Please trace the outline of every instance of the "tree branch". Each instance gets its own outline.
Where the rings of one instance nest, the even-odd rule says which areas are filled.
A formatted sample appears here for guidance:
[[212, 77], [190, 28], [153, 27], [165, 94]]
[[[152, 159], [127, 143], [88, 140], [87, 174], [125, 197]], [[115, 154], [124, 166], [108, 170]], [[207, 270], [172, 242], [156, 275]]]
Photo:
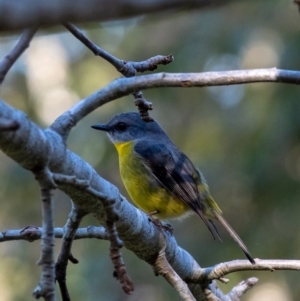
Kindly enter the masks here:
[[0, 63], [0, 84], [2, 83], [6, 75], [12, 66], [19, 57], [29, 46], [30, 42], [32, 39], [38, 28], [32, 28], [28, 29], [25, 29], [21, 35], [17, 43], [11, 51], [4, 57]]
[[[69, 215], [68, 219], [64, 228], [65, 231], [63, 236], [63, 240], [60, 252], [57, 261], [55, 265], [55, 271], [56, 279], [59, 285], [62, 298], [63, 301], [69, 301], [70, 299], [66, 281], [66, 272], [69, 259], [73, 263], [78, 263], [78, 260], [74, 258], [71, 252], [72, 245], [74, 238], [76, 232], [82, 219], [87, 213], [77, 208], [72, 204], [72, 209]], [[53, 176], [56, 182], [56, 175]]]
[[[30, 225], [18, 230], [8, 230], [0, 232], [0, 242], [23, 240], [30, 242], [41, 239], [42, 233], [42, 228]], [[81, 228], [77, 229], [76, 234], [75, 232], [74, 240], [83, 239], [95, 239], [93, 238], [99, 239], [108, 240], [108, 236], [105, 228], [103, 227], [90, 226], [86, 228]], [[62, 238], [65, 232], [65, 228], [53, 228], [55, 238]]]
[[216, 279], [222, 280], [223, 277], [231, 273], [239, 271], [260, 270], [268, 271], [283, 270], [300, 270], [300, 260], [269, 260], [255, 259], [255, 265], [253, 265], [246, 260], [236, 260], [229, 262], [221, 263], [215, 266], [198, 270], [199, 274], [195, 273], [193, 277], [192, 281], [198, 282], [204, 279], [208, 281]]
[[300, 85], [300, 71], [295, 71], [285, 70], [274, 68], [264, 69], [242, 70], [218, 72], [188, 73], [158, 73], [154, 74], [137, 76], [129, 78], [120, 78], [113, 81], [105, 87], [84, 99], [60, 116], [56, 120], [50, 127], [59, 133], [67, 133], [84, 117], [99, 107], [115, 99], [128, 95], [134, 91], [162, 87], [177, 87], [184, 88], [227, 85], [231, 85], [262, 82], [277, 82]]
[[70, 23], [64, 23], [63, 25], [79, 40], [89, 49], [96, 55], [101, 57], [107, 61], [116, 68], [116, 70], [126, 77], [131, 77], [136, 75], [136, 72], [140, 72], [151, 71], [155, 70], [159, 64], [165, 65], [171, 63], [175, 58], [171, 55], [166, 56], [158, 55], [149, 59], [145, 61], [139, 62], [128, 61], [121, 60], [109, 53], [104, 50], [100, 47], [94, 43], [85, 35], [84, 35], [83, 31], [78, 28], [74, 25]]
[[64, 22], [72, 22], [77, 23], [81, 22], [102, 21], [107, 21], [135, 17], [146, 14], [153, 13], [160, 13], [170, 11], [188, 9], [199, 9], [213, 5], [223, 5], [231, 0], [155, 0], [149, 1], [127, 0], [115, 0], [113, 6], [110, 0], [80, 0], [76, 1], [62, 0], [54, 0], [50, 1], [42, 0], [28, 0], [25, 2], [22, 0], [16, 0], [12, 1], [0, 0], [0, 9], [1, 13], [0, 24], [0, 31], [4, 31], [20, 29], [36, 26], [46, 26], [57, 25]]
[[54, 243], [53, 220], [53, 208], [51, 191], [55, 186], [51, 178], [51, 174], [47, 168], [44, 168], [43, 170], [36, 173], [36, 178], [40, 185], [41, 190], [42, 204], [42, 213], [43, 227], [41, 241], [41, 258], [38, 263], [42, 268], [41, 278], [40, 282], [33, 292], [33, 296], [37, 299], [43, 297], [45, 301], [56, 301], [55, 292], [55, 279], [54, 256]]

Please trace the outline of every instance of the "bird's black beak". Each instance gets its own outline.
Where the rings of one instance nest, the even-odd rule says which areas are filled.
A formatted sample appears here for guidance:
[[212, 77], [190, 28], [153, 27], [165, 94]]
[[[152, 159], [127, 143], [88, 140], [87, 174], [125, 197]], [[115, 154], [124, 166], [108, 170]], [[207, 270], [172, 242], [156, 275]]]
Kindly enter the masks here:
[[107, 125], [105, 124], [95, 124], [97, 125], [92, 125], [91, 127], [97, 130], [108, 131], [109, 131], [109, 129]]

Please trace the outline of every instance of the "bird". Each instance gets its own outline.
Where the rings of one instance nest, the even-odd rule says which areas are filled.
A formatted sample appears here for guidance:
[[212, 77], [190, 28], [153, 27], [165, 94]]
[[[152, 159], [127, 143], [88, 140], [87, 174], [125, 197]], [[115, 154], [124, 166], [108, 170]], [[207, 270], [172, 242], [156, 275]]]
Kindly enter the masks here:
[[191, 161], [171, 140], [166, 133], [155, 120], [149, 121], [143, 121], [138, 112], [127, 112], [113, 116], [107, 124], [97, 124], [90, 126], [97, 130], [105, 131], [107, 135], [116, 148], [119, 156], [119, 162], [120, 174], [125, 187], [129, 195], [137, 207], [146, 213], [156, 218], [164, 220], [177, 219], [182, 218], [192, 213], [196, 213], [202, 220], [212, 235], [214, 239], [217, 238], [222, 241], [214, 221], [217, 220], [240, 247], [250, 262], [255, 265], [254, 260], [246, 246], [238, 235], [224, 218], [221, 210], [211, 195], [208, 185], [202, 173], [195, 167]]

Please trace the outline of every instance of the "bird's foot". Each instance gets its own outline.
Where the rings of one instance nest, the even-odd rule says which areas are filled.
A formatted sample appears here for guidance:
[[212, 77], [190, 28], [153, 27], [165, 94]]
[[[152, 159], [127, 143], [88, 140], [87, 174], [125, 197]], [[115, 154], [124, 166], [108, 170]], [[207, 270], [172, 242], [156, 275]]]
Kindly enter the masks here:
[[155, 215], [159, 213], [158, 211], [154, 211], [147, 214], [148, 216], [148, 220], [153, 223], [153, 224], [159, 228], [159, 230], [163, 230], [167, 231], [171, 235], [173, 234], [173, 230], [172, 226], [168, 223], [162, 222], [162, 221], [158, 219], [153, 217]]

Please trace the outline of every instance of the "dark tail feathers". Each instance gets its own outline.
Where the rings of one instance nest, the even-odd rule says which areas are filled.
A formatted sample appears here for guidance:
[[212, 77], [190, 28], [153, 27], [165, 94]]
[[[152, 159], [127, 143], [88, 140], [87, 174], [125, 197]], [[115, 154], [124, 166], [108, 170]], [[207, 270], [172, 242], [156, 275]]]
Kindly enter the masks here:
[[227, 222], [220, 214], [215, 212], [215, 216], [216, 218], [224, 228], [230, 235], [238, 244], [248, 259], [252, 264], [255, 264], [255, 262], [249, 251], [246, 246], [238, 235], [233, 229]]

